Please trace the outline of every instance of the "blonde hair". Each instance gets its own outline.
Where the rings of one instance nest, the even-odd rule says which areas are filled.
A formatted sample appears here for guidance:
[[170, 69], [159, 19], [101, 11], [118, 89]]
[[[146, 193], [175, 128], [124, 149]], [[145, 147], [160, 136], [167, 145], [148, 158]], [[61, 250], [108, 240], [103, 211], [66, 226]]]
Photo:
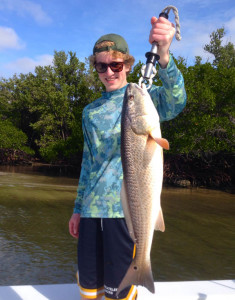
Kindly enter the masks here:
[[[130, 67], [130, 70], [131, 70], [132, 67], [135, 61], [134, 57], [133, 56], [129, 54], [125, 54], [121, 52], [114, 50], [111, 49], [107, 51], [103, 51], [109, 53], [112, 57], [113, 58], [119, 58], [123, 59], [124, 63]], [[99, 48], [113, 46], [114, 44], [114, 42], [110, 41], [104, 41], [96, 45], [96, 48], [99, 49]], [[89, 60], [90, 64], [94, 67], [96, 62], [96, 57], [97, 53], [94, 54], [96, 55], [93, 55], [89, 56]], [[127, 74], [128, 75], [130, 71], [129, 71]], [[100, 51], [99, 53], [101, 53]]]

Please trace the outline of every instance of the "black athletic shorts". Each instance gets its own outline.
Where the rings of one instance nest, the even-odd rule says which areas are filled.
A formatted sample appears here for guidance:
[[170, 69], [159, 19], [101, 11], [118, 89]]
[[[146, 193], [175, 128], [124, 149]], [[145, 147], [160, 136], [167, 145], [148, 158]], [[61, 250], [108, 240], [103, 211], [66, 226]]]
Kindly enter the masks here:
[[129, 234], [124, 218], [106, 218], [102, 219], [98, 218], [81, 218], [80, 223], [78, 245], [78, 273], [79, 275], [78, 282], [80, 289], [81, 296], [90, 299], [95, 298], [99, 295], [105, 295], [105, 299], [124, 299], [132, 300], [136, 299], [137, 294], [137, 290], [136, 286], [132, 286], [128, 287], [121, 292], [117, 298], [116, 293], [117, 289], [129, 266], [134, 256], [134, 244]]

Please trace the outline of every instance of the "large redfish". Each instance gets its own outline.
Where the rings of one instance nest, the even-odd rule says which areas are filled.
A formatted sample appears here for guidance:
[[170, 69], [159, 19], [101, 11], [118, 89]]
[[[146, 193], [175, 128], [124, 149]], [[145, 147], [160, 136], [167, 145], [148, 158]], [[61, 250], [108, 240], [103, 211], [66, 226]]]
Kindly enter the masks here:
[[150, 257], [151, 246], [153, 237], [154, 229], [164, 231], [165, 227], [160, 201], [160, 197], [162, 188], [163, 172], [163, 152], [162, 148], [169, 149], [169, 142], [161, 137], [161, 133], [158, 113], [146, 89], [143, 89], [136, 84], [130, 83], [127, 87], [123, 102], [121, 126], [121, 156], [124, 176], [121, 194], [122, 204], [127, 225], [130, 235], [136, 245], [136, 254], [131, 264], [117, 290], [117, 295], [126, 287], [133, 284], [145, 286], [150, 292], [155, 293]]

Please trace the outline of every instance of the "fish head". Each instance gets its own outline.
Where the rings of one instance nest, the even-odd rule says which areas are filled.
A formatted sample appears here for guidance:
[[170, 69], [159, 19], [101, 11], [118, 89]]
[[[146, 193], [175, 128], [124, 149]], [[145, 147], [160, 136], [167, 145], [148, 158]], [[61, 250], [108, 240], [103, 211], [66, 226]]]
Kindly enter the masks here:
[[147, 135], [155, 128], [160, 126], [159, 123], [159, 117], [155, 107], [149, 94], [146, 88], [142, 88], [134, 83], [130, 83], [127, 87], [124, 99], [125, 114], [129, 120], [132, 130], [137, 134]]

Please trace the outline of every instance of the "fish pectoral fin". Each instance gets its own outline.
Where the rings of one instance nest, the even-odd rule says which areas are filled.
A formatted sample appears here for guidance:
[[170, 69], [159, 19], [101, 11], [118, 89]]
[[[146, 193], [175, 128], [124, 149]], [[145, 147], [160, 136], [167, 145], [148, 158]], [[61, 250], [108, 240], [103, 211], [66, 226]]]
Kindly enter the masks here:
[[156, 143], [160, 145], [163, 149], [168, 150], [169, 150], [169, 143], [166, 139], [162, 138], [155, 138], [154, 141], [155, 139]]
[[164, 232], [165, 230], [165, 225], [163, 215], [162, 209], [160, 208], [156, 221], [155, 226], [155, 230], [158, 230]]
[[169, 150], [170, 146], [169, 147], [169, 142], [165, 139], [161, 137], [158, 137], [156, 132], [154, 131], [156, 130], [152, 130], [150, 133], [150, 136], [154, 139], [156, 143], [162, 147], [163, 149], [168, 150]]
[[129, 233], [134, 243], [136, 242], [136, 238], [135, 237], [132, 223], [127, 198], [127, 194], [125, 186], [125, 182], [123, 178], [123, 180], [121, 190], [121, 199], [123, 211], [124, 213], [125, 219]]

